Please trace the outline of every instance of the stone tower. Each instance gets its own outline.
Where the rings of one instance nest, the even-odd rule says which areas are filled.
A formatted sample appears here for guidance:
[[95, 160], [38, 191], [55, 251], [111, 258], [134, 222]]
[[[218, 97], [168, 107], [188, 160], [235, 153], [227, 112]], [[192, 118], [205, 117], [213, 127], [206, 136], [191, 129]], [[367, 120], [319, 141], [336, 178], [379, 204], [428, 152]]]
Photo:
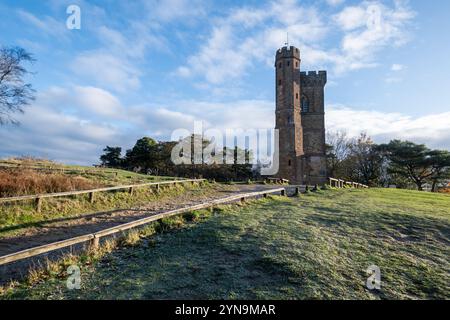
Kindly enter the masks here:
[[300, 66], [301, 62], [299, 49], [291, 46], [282, 48], [277, 51], [275, 64], [276, 72], [276, 127], [279, 131], [279, 170], [277, 177], [287, 179], [293, 184], [325, 184], [327, 178], [326, 169], [325, 146], [324, 101], [324, 89], [327, 79], [326, 71], [312, 72], [300, 72]]

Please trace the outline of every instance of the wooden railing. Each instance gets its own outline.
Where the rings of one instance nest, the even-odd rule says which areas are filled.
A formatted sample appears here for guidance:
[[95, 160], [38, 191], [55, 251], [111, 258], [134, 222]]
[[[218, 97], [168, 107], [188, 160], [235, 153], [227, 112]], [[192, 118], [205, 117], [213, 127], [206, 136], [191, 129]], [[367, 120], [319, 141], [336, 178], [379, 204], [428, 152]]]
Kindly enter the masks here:
[[88, 242], [92, 248], [98, 247], [100, 238], [123, 232], [133, 228], [137, 227], [165, 218], [184, 213], [202, 209], [211, 208], [217, 205], [229, 203], [235, 201], [245, 201], [245, 199], [261, 196], [266, 197], [271, 194], [278, 193], [282, 195], [286, 195], [285, 188], [276, 188], [267, 190], [242, 194], [235, 195], [219, 199], [212, 200], [204, 203], [172, 210], [166, 212], [153, 215], [134, 221], [96, 232], [44, 245], [20, 251], [0, 257], [0, 265], [2, 265], [24, 259], [29, 258], [56, 250], [61, 249]]
[[286, 179], [278, 178], [266, 178], [265, 181], [269, 183], [282, 184], [289, 184], [290, 181]]
[[188, 179], [184, 180], [177, 180], [167, 181], [151, 182], [139, 184], [128, 185], [109, 187], [100, 188], [88, 190], [82, 190], [65, 192], [53, 193], [30, 195], [11, 197], [0, 198], [0, 203], [21, 201], [30, 200], [35, 200], [36, 211], [40, 212], [42, 201], [45, 198], [49, 198], [69, 196], [76, 195], [85, 194], [89, 194], [89, 199], [92, 204], [95, 200], [95, 193], [101, 192], [105, 192], [119, 190], [127, 190], [131, 194], [133, 193], [135, 188], [150, 186], [154, 186], [158, 191], [161, 185], [172, 185], [188, 183], [193, 183], [191, 184], [201, 183], [207, 180], [206, 179]]
[[329, 178], [329, 184], [331, 187], [342, 188], [346, 187], [359, 188], [369, 188], [368, 186], [360, 183], [355, 182], [351, 182], [347, 181], [341, 179]]

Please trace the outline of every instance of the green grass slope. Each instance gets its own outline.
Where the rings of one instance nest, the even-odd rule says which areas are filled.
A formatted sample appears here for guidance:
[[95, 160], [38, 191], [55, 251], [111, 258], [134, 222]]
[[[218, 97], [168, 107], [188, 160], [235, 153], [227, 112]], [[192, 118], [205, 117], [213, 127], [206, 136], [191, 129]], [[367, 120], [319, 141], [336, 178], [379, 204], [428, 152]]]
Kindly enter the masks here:
[[[66, 277], [55, 277], [33, 286], [15, 291], [10, 298], [97, 299], [194, 299], [198, 298], [241, 299], [450, 299], [449, 274], [450, 196], [388, 189], [370, 189], [366, 190], [328, 190], [292, 198], [275, 197], [250, 203], [249, 205], [218, 210], [209, 218], [200, 224], [187, 224], [183, 228], [144, 239], [136, 246], [119, 248], [94, 265], [82, 266], [82, 289], [69, 291], [65, 286]], [[366, 288], [366, 269], [373, 263], [381, 268], [381, 290], [371, 291]]]

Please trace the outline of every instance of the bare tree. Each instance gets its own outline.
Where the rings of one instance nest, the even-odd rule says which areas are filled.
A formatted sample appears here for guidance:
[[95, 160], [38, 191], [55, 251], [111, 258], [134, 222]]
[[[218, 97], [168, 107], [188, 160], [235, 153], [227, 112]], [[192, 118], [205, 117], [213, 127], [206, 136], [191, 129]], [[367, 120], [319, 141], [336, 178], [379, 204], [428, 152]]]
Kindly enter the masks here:
[[329, 131], [326, 136], [327, 150], [327, 160], [328, 172], [330, 176], [336, 176], [340, 174], [342, 162], [346, 159], [350, 152], [351, 142], [347, 135], [346, 131], [339, 131], [333, 132]]
[[23, 63], [27, 62], [31, 63], [35, 61], [31, 54], [19, 47], [2, 47], [0, 50], [0, 125], [8, 123], [19, 123], [13, 118], [13, 114], [18, 112], [23, 114], [23, 107], [29, 104], [34, 98], [34, 91], [31, 84], [25, 83], [24, 77], [31, 72], [23, 67]]
[[381, 176], [383, 163], [381, 154], [378, 149], [378, 147], [367, 133], [362, 132], [358, 138], [353, 141], [350, 148], [351, 152], [349, 158], [352, 162], [352, 170], [351, 175], [355, 181], [361, 182], [367, 185], [378, 185]]

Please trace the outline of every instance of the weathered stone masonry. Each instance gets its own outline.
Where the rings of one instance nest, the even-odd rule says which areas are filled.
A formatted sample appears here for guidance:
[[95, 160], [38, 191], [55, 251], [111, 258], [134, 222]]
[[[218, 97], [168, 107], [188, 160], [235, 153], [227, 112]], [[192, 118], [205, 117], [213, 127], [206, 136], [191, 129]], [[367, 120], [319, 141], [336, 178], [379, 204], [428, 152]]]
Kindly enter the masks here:
[[301, 62], [299, 49], [291, 46], [282, 48], [277, 51], [275, 64], [276, 72], [276, 127], [279, 131], [279, 172], [276, 177], [290, 180], [294, 184], [325, 184], [327, 180], [325, 150], [324, 96], [324, 89], [327, 79], [326, 71], [312, 72], [300, 72], [300, 66]]

